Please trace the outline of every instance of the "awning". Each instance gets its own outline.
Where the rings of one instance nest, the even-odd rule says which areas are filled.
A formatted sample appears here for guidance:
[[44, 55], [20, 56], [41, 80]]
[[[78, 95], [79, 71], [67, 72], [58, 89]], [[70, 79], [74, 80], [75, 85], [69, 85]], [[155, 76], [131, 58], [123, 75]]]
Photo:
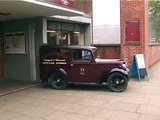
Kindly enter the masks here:
[[52, 4], [50, 4], [34, 0], [26, 0], [10, 1], [6, 0], [4, 1], [0, 1], [0, 21], [10, 20], [26, 18], [32, 18], [40, 16], [47, 17], [54, 16], [54, 15], [71, 16], [82, 16], [86, 14], [83, 12], [71, 9], [62, 7]]

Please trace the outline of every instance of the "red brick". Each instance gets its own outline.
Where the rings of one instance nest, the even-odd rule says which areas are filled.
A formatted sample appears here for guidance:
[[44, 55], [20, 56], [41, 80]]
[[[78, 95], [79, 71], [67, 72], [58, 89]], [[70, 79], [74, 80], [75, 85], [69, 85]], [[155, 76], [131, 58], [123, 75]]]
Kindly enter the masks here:
[[[147, 21], [145, 16], [147, 11], [146, 10], [146, 5], [145, 0], [133, 0], [135, 1], [127, 0], [122, 0], [120, 1], [121, 15], [121, 58], [126, 60], [128, 63], [129, 67], [131, 67], [132, 61], [134, 54], [145, 54], [145, 48], [147, 47], [145, 43], [146, 39], [146, 30], [148, 33], [148, 29], [146, 25], [146, 21]], [[136, 20], [140, 21], [140, 38], [139, 42], [127, 42], [126, 39], [125, 30], [126, 25], [126, 21], [133, 21]]]

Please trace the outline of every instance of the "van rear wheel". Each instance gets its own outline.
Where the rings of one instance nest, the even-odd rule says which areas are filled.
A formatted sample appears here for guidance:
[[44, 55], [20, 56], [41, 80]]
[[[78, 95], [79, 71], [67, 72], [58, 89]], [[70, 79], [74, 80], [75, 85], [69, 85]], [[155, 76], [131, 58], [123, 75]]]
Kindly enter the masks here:
[[61, 90], [66, 88], [67, 86], [67, 76], [60, 72], [55, 72], [52, 74], [51, 75], [49, 79], [51, 87], [55, 89]]
[[128, 84], [128, 79], [125, 75], [121, 73], [116, 72], [114, 73], [113, 73], [108, 77], [107, 82], [109, 89], [114, 92], [122, 92], [127, 88]]

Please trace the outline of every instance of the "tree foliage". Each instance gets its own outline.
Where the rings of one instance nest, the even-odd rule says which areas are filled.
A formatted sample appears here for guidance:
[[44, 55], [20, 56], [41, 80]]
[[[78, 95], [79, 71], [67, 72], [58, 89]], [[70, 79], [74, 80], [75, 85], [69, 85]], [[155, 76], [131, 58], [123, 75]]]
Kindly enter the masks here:
[[158, 0], [150, 0], [149, 3], [149, 15], [150, 21], [152, 21], [158, 23], [156, 22], [160, 23], [160, 1]]
[[149, 0], [149, 17], [150, 27], [151, 25], [150, 29], [154, 31], [154, 35], [156, 39], [158, 38], [159, 40], [160, 34], [159, 36], [160, 28], [160, 0]]

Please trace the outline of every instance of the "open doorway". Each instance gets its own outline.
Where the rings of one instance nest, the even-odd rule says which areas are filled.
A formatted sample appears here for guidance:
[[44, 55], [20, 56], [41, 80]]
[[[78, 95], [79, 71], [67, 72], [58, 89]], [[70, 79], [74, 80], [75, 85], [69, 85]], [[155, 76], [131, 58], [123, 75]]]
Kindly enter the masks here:
[[2, 23], [0, 23], [0, 78], [1, 80], [4, 76], [4, 57], [3, 53], [4, 55], [3, 48], [4, 48], [3, 45], [4, 45], [3, 42], [3, 36]]

